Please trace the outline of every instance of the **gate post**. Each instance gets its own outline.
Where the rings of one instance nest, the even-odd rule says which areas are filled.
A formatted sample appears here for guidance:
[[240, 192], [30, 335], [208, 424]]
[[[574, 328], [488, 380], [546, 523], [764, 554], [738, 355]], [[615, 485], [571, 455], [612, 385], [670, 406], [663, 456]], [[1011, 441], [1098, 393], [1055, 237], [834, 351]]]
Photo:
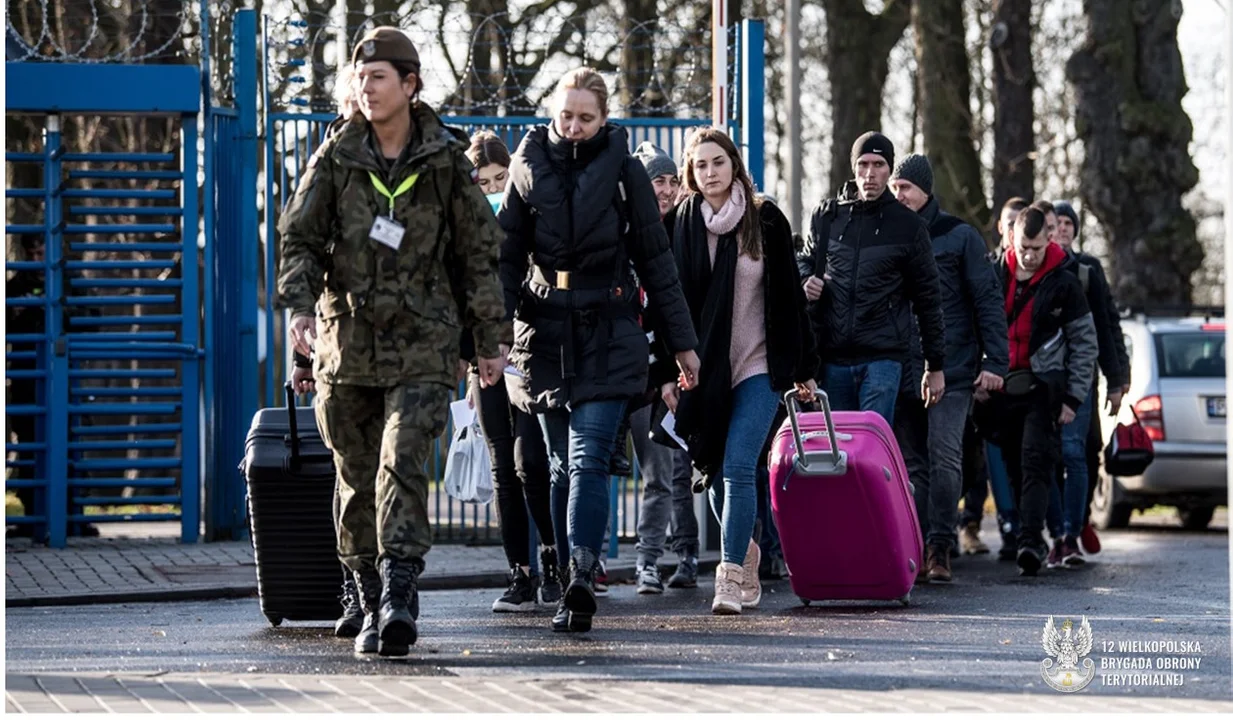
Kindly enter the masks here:
[[224, 147], [209, 163], [224, 159], [212, 173], [215, 186], [209, 190], [227, 199], [217, 204], [231, 216], [214, 218], [215, 233], [206, 242], [214, 242], [213, 300], [207, 311], [213, 313], [212, 361], [216, 397], [209, 399], [214, 412], [210, 422], [212, 469], [207, 490], [207, 532], [209, 541], [246, 538], [246, 482], [237, 467], [244, 456], [246, 431], [257, 408], [257, 317], [256, 254], [259, 243], [256, 234], [257, 93], [256, 12], [250, 9], [237, 10], [233, 25], [235, 123], [224, 123], [218, 140]]
[[69, 489], [68, 478], [69, 408], [67, 343], [63, 336], [64, 282], [61, 270], [63, 254], [62, 240], [63, 236], [62, 211], [60, 204], [62, 178], [61, 119], [58, 114], [47, 114], [44, 135], [44, 165], [45, 271], [46, 303], [44, 307], [46, 336], [44, 353], [47, 369], [45, 412], [45, 506], [49, 546], [62, 549], [66, 544]]
[[765, 76], [764, 21], [746, 19], [741, 22], [740, 96], [742, 105], [740, 114], [741, 144], [745, 149], [745, 160], [755, 188], [758, 192], [765, 192], [764, 179], [764, 147], [765, 125], [764, 111], [765, 93]]

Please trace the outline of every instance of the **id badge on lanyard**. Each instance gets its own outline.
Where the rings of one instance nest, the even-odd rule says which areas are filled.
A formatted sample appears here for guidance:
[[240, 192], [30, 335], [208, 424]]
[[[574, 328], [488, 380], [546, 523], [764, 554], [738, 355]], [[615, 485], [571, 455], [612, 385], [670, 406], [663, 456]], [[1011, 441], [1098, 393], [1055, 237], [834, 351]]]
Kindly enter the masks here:
[[369, 172], [370, 180], [377, 192], [389, 200], [389, 216], [377, 216], [370, 230], [369, 238], [395, 251], [399, 250], [406, 231], [405, 227], [394, 218], [395, 199], [409, 191], [415, 184], [419, 177], [418, 173], [412, 175], [405, 180], [392, 193], [387, 187], [374, 173]]

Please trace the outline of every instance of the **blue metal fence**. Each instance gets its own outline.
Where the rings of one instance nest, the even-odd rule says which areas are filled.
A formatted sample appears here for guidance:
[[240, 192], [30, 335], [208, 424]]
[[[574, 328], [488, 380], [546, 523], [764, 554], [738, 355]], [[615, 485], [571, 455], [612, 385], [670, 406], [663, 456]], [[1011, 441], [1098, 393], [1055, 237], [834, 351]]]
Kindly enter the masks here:
[[[208, 540], [246, 536], [245, 482], [236, 467], [244, 453], [244, 437], [255, 410], [284, 402], [280, 389], [288, 368], [284, 318], [274, 307], [278, 215], [333, 114], [278, 111], [270, 102], [271, 77], [283, 71], [267, 54], [254, 10], [237, 10], [232, 23], [233, 107], [219, 106], [211, 95], [209, 4], [202, 4], [200, 65], [7, 62], [6, 110], [46, 117], [41, 147], [6, 151], [7, 162], [39, 165], [43, 186], [8, 188], [8, 197], [39, 202], [42, 217], [16, 219], [5, 233], [41, 235], [47, 250], [42, 262], [9, 262], [7, 269], [38, 278], [39, 293], [6, 298], [6, 306], [43, 317], [40, 331], [6, 336], [9, 377], [23, 391], [5, 413], [23, 428], [18, 443], [6, 441], [7, 489], [34, 493], [25, 515], [5, 522], [30, 525], [61, 547], [76, 523], [118, 520], [178, 520], [183, 542], [195, 542], [203, 519]], [[63, 118], [114, 114], [174, 118], [179, 149], [170, 153], [66, 152], [62, 140]], [[733, 35], [733, 127], [757, 186], [762, 184], [763, 27], [760, 21], [746, 21]], [[497, 539], [492, 508], [462, 505], [446, 495], [436, 483], [432, 500], [440, 540], [483, 542]], [[617, 118], [630, 130], [631, 147], [648, 139], [679, 159], [689, 128], [710, 123], [704, 118]], [[613, 482], [612, 554], [619, 539], [633, 537], [639, 509], [638, 476]], [[514, 148], [531, 126], [547, 121], [540, 117], [456, 116], [444, 119], [469, 131], [490, 128]], [[112, 505], [170, 504], [172, 513], [103, 515], [87, 511]], [[443, 471], [446, 444], [439, 442], [429, 471], [439, 481]], [[290, 66], [304, 61], [279, 57]]]
[[[10, 189], [10, 196], [41, 200], [42, 222], [6, 225], [6, 234], [41, 234], [46, 253], [42, 263], [10, 263], [7, 269], [40, 274], [33, 297], [6, 297], [6, 306], [36, 313], [39, 332], [6, 335], [12, 382], [34, 382], [32, 402], [6, 408], [8, 416], [37, 418], [31, 429], [15, 444], [6, 441], [6, 466], [14, 470], [5, 485], [31, 500], [25, 516], [5, 518], [7, 523], [34, 525], [34, 535], [62, 548], [74, 524], [131, 520], [179, 520], [183, 542], [197, 540], [200, 514], [199, 431], [199, 304], [197, 265], [197, 112], [199, 96], [170, 88], [194, 76], [182, 67], [131, 67], [132, 76], [152, 84], [79, 88], [78, 68], [69, 65], [8, 63], [8, 111], [45, 116], [41, 152], [6, 152], [6, 161], [40, 164], [44, 187]], [[61, 135], [64, 119], [103, 112], [142, 112], [175, 118], [180, 148], [174, 153], [67, 152]], [[87, 512], [90, 508], [151, 503], [174, 506], [172, 512], [120, 514]], [[102, 76], [123, 77], [125, 68], [112, 66]], [[142, 383], [155, 377], [172, 384]]]

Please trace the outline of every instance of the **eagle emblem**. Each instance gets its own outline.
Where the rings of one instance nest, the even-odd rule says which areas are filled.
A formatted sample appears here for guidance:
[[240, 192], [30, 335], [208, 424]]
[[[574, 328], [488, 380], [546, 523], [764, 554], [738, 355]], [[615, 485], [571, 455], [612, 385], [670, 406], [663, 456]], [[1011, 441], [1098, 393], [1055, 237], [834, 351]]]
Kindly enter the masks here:
[[1049, 616], [1042, 635], [1042, 648], [1050, 656], [1041, 662], [1041, 674], [1046, 684], [1058, 691], [1070, 693], [1082, 690], [1095, 678], [1094, 661], [1086, 656], [1091, 652], [1093, 645], [1092, 629], [1087, 618], [1083, 616], [1076, 632], [1072, 619], [1066, 619], [1058, 630], [1053, 616]]
[[371, 40], [363, 42], [362, 51], [364, 58], [371, 58], [376, 52], [376, 46], [375, 41]]

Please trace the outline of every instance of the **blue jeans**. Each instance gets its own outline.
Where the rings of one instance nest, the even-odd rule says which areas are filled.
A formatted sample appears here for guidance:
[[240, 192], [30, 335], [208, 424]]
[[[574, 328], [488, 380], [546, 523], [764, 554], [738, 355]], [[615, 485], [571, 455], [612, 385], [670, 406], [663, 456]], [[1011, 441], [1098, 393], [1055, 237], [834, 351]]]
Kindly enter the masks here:
[[838, 411], [874, 411], [881, 415], [889, 424], [893, 424], [895, 406], [901, 383], [902, 363], [892, 360], [878, 360], [849, 366], [828, 364], [823, 367], [822, 385], [829, 398], [832, 409]]
[[605, 400], [584, 403], [568, 410], [553, 410], [539, 416], [549, 456], [551, 479], [552, 518], [561, 563], [570, 557], [571, 547], [586, 547], [599, 555], [609, 517], [609, 465], [619, 425], [624, 415], [626, 400]]
[[991, 443], [986, 443], [986, 453], [990, 484], [998, 517], [999, 528], [1004, 538], [1009, 535], [1012, 539], [1018, 536], [1019, 529], [1019, 520], [1014, 496], [1008, 472], [1006, 468], [1001, 448]]
[[721, 544], [723, 561], [740, 565], [744, 562], [758, 512], [756, 477], [760, 454], [771, 431], [780, 399], [771, 386], [768, 374], [760, 374], [744, 380], [732, 392], [732, 405], [731, 416], [728, 423], [722, 477], [714, 480], [709, 491], [711, 509], [721, 526], [722, 539]]
[[1089, 482], [1087, 452], [1087, 439], [1095, 398], [1095, 387], [1076, 411], [1074, 422], [1062, 427], [1062, 467], [1065, 473], [1064, 483], [1053, 483], [1046, 522], [1053, 537], [1075, 537], [1082, 531], [1088, 498], [1087, 494]]

